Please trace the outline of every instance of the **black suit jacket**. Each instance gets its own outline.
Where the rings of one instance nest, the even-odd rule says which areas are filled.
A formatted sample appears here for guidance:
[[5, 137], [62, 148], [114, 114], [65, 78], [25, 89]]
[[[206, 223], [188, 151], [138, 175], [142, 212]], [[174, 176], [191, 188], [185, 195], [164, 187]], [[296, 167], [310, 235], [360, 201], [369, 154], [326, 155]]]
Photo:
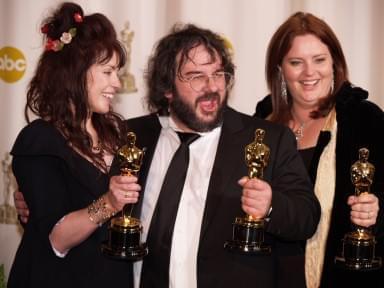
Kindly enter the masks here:
[[[310, 237], [316, 229], [319, 220], [320, 208], [318, 201], [314, 195], [311, 184], [301, 159], [296, 149], [296, 144], [293, 134], [286, 128], [260, 119], [256, 119], [227, 108], [224, 114], [223, 125], [208, 189], [205, 209], [201, 226], [201, 233], [197, 258], [197, 284], [198, 288], [227, 287], [276, 287], [278, 277], [276, 257], [279, 251], [276, 247], [281, 240], [304, 240]], [[237, 181], [248, 174], [244, 159], [244, 147], [253, 141], [256, 128], [263, 128], [266, 132], [264, 143], [269, 146], [271, 151], [269, 163], [264, 172], [264, 178], [271, 186], [273, 191], [272, 204], [273, 209], [270, 219], [266, 227], [265, 241], [272, 246], [272, 256], [255, 256], [243, 255], [227, 252], [223, 247], [225, 241], [232, 239], [232, 223], [236, 217], [244, 215], [240, 201], [242, 190]], [[150, 165], [161, 130], [161, 126], [156, 115], [151, 115], [127, 120], [128, 127], [137, 134], [137, 146], [146, 148], [146, 154], [139, 180], [144, 187]], [[139, 218], [141, 204], [136, 205], [136, 213]], [[301, 284], [304, 288], [304, 274]], [[145, 187], [141, 198], [145, 197]], [[152, 287], [157, 287], [155, 281]]]

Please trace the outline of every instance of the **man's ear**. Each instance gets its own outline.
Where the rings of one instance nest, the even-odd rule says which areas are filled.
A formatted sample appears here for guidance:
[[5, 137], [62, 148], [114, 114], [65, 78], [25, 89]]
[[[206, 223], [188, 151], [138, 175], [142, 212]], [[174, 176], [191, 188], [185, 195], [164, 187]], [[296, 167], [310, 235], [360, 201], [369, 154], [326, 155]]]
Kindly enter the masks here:
[[164, 94], [165, 96], [168, 100], [169, 101], [171, 101], [173, 98], [173, 93], [170, 91], [169, 91]]

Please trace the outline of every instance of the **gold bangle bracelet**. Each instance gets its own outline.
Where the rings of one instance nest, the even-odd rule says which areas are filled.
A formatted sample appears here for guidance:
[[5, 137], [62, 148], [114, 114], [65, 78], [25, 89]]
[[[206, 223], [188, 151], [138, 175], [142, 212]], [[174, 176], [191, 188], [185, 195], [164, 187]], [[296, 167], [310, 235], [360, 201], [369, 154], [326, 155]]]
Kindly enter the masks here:
[[88, 216], [91, 221], [96, 224], [100, 226], [107, 221], [113, 216], [115, 215], [115, 211], [111, 211], [107, 206], [104, 196], [104, 195], [99, 198], [98, 199], [93, 201], [88, 207]]

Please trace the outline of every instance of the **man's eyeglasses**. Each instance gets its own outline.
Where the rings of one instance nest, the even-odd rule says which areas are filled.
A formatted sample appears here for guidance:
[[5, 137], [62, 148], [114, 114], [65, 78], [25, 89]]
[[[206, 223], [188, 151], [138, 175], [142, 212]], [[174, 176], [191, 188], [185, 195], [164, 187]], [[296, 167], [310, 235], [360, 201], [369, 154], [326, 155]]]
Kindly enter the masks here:
[[191, 76], [185, 77], [179, 76], [179, 80], [189, 83], [191, 88], [196, 92], [201, 92], [204, 88], [208, 86], [209, 84], [210, 78], [218, 88], [220, 90], [224, 90], [232, 86], [233, 82], [233, 76], [231, 73], [220, 71], [221, 72], [216, 72], [209, 76], [205, 74], [196, 74]]

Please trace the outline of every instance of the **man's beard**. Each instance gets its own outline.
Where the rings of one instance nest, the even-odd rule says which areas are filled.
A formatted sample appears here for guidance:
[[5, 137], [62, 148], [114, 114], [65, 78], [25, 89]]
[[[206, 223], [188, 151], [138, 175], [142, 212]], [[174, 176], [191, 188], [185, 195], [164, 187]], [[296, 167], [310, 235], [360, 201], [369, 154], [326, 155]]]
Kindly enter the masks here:
[[[170, 108], [178, 119], [182, 122], [189, 128], [197, 132], [207, 132], [212, 130], [222, 124], [223, 118], [223, 113], [227, 103], [227, 93], [225, 96], [223, 103], [220, 104], [220, 95], [217, 93], [207, 93], [201, 96], [196, 99], [193, 107], [189, 104], [184, 102], [177, 91], [173, 92], [174, 97], [170, 104]], [[199, 101], [212, 100], [219, 102], [218, 110], [209, 114], [217, 114], [211, 121], [206, 121], [199, 119], [195, 111]]]

